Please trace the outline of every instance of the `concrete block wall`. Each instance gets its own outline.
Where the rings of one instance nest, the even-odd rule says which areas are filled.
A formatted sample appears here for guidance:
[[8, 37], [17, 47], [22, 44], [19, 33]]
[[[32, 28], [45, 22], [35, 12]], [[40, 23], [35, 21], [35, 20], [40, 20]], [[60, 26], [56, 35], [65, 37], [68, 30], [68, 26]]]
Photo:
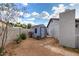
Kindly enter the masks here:
[[[9, 29], [8, 27], [8, 32], [7, 36], [6, 45], [16, 39], [19, 34], [21, 33], [25, 33], [27, 35], [28, 34], [28, 30], [26, 29], [20, 28], [16, 28], [10, 27]], [[1, 47], [2, 39], [2, 34], [0, 37], [0, 45]], [[2, 30], [0, 27], [0, 34]]]

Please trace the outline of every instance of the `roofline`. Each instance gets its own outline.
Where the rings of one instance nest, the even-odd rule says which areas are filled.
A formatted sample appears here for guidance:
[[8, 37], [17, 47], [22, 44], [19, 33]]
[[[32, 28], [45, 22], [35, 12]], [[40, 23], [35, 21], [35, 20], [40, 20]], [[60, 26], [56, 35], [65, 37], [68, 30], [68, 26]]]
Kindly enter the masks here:
[[[59, 22], [59, 18], [51, 18], [48, 23], [47, 27], [47, 29], [49, 25], [52, 20], [58, 20]], [[77, 18], [76, 17], [75, 22], [79, 22], [79, 18]]]
[[48, 23], [47, 27], [48, 27], [51, 21], [54, 20], [59, 20], [59, 18], [51, 18]]

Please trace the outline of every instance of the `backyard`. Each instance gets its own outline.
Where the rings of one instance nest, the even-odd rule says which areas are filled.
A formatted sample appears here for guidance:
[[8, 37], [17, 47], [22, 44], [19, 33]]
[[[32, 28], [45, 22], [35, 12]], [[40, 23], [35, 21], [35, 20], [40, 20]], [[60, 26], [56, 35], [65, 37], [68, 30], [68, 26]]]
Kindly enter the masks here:
[[77, 55], [75, 56], [79, 55], [79, 49], [74, 49], [63, 47], [60, 45], [59, 46], [58, 40], [55, 39], [51, 37], [49, 37], [39, 40], [37, 40], [33, 38], [28, 38], [25, 40], [24, 40], [18, 44], [17, 44], [14, 42], [9, 43], [6, 47], [5, 52], [6, 57], [7, 55], [12, 56], [71, 56], [75, 55], [73, 56]]
[[[73, 7], [72, 9], [69, 2], [69, 4], [63, 4], [60, 3], [56, 4], [51, 3], [53, 4], [48, 3], [44, 4], [45, 3], [41, 4], [33, 3], [26, 5], [23, 3], [1, 3], [0, 6], [0, 56], [5, 56], [3, 55], [8, 56], [79, 56], [79, 39], [75, 39], [79, 37], [76, 36], [79, 36], [78, 34], [79, 30], [79, 19], [75, 19], [77, 18], [75, 12], [78, 13], [79, 13], [79, 12], [75, 11], [77, 10], [77, 8], [73, 9]], [[68, 9], [64, 8], [65, 7], [65, 5], [67, 5]], [[78, 4], [77, 6], [79, 6]], [[79, 16], [78, 14], [77, 16]], [[50, 36], [52, 37], [49, 37]], [[38, 39], [35, 39], [36, 38]], [[42, 38], [44, 39], [41, 39]], [[58, 39], [55, 39], [56, 38]], [[71, 47], [73, 48], [70, 48]]]

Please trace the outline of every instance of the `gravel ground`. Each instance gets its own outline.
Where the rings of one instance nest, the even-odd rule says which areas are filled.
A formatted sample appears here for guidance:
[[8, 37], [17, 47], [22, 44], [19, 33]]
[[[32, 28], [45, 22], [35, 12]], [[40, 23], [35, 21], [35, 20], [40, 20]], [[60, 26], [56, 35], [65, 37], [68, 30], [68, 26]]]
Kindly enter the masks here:
[[8, 56], [6, 55], [13, 56], [71, 56], [75, 55], [73, 56], [77, 55], [75, 56], [79, 55], [79, 53], [74, 52], [76, 51], [71, 51], [62, 47], [63, 46], [59, 45], [58, 41], [56, 39], [50, 38], [49, 37], [44, 39], [38, 40], [31, 38], [27, 38], [27, 39], [22, 41], [20, 44], [16, 44], [15, 42], [10, 43], [7, 45], [5, 51], [6, 49], [6, 51], [5, 55]]

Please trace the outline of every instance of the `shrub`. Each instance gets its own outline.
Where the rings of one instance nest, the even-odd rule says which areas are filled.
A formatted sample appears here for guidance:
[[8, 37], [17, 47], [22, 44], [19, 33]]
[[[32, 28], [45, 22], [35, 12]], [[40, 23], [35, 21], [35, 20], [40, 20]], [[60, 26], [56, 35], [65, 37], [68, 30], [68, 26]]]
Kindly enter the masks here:
[[0, 47], [0, 56], [3, 56], [4, 54], [4, 48], [2, 47]]
[[26, 34], [25, 33], [21, 33], [23, 34], [20, 34], [20, 38], [23, 40], [27, 39], [26, 38]]
[[26, 39], [26, 34], [24, 33], [22, 33], [18, 36], [17, 36], [16, 40], [15, 40], [18, 45], [21, 41]]
[[16, 41], [17, 45], [18, 44], [22, 41], [21, 40], [20, 36], [18, 36], [15, 41]]

